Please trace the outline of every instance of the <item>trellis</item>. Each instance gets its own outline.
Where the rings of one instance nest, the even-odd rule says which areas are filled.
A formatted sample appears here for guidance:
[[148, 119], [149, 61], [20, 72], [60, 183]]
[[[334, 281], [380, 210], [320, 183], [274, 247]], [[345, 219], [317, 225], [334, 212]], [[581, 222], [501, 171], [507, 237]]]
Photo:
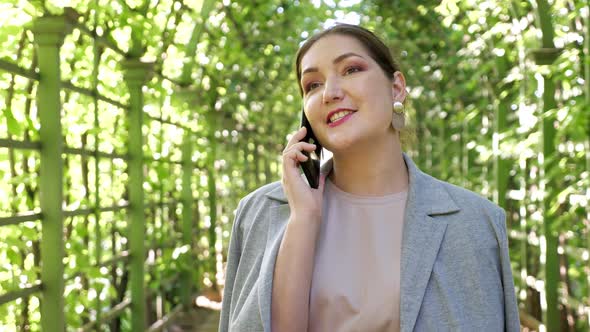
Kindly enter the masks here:
[[[160, 329], [182, 309], [190, 292], [178, 292], [216, 270], [215, 254], [220, 255], [219, 224], [227, 222], [240, 196], [277, 176], [280, 136], [287, 132], [265, 121], [266, 136], [256, 128], [239, 129], [240, 142], [237, 146], [234, 134], [220, 134], [237, 126], [222, 112], [210, 112], [200, 118], [177, 115], [177, 109], [189, 109], [207, 104], [212, 111], [220, 97], [215, 88], [205, 93], [191, 86], [197, 42], [202, 34], [216, 35], [197, 22], [186, 47], [187, 60], [177, 78], [164, 75], [160, 58], [151, 63], [141, 62], [141, 44], [135, 43], [127, 52], [119, 49], [95, 17], [93, 28], [81, 23], [76, 12], [67, 8], [62, 16], [41, 18], [22, 32], [17, 53], [13, 59], [0, 58], [0, 73], [9, 84], [5, 92], [8, 135], [0, 138], [0, 170], [10, 171], [10, 209], [0, 214], [0, 229], [17, 230], [30, 245], [0, 253], [38, 279], [17, 280], [14, 287], [0, 290], [0, 307], [16, 303], [23, 308], [19, 323], [38, 320], [38, 298], [53, 305], [40, 309], [41, 329], [51, 331], [67, 326], [84, 330], [116, 328], [115, 322], [133, 322], [124, 329]], [[486, 58], [495, 68], [462, 72], [447, 64], [443, 69], [453, 75], [478, 76], [479, 91], [474, 95], [448, 96], [446, 82], [436, 83], [432, 73], [414, 73], [430, 93], [414, 98], [419, 139], [414, 150], [417, 162], [426, 172], [485, 194], [507, 210], [513, 268], [519, 294], [523, 324], [534, 328], [543, 322], [549, 331], [556, 330], [565, 315], [573, 314], [584, 331], [590, 319], [588, 190], [573, 189], [569, 193], [558, 186], [574, 181], [556, 179], [552, 170], [571, 169], [573, 160], [585, 162], [575, 168], [576, 175], [587, 174], [578, 181], [589, 184], [590, 142], [587, 131], [582, 151], [568, 151], [570, 142], [556, 143], [556, 114], [565, 100], [553, 100], [560, 83], [556, 78], [565, 60], [552, 41], [551, 10], [547, 1], [539, 0], [534, 7], [542, 37], [538, 49], [527, 49], [522, 35], [516, 44], [520, 67], [531, 75], [531, 58], [544, 86], [542, 97], [534, 95], [533, 82], [520, 81], [520, 92], [505, 94], [505, 86], [495, 86], [511, 69], [506, 56]], [[394, 8], [388, 1], [380, 9], [394, 10], [380, 19], [377, 32], [408, 28], [403, 20], [387, 22], [387, 17], [421, 18], [424, 23], [441, 25], [436, 15], [425, 14], [425, 5]], [[510, 114], [518, 99], [528, 99], [541, 108], [537, 115], [542, 126], [528, 138], [514, 130], [517, 121]], [[251, 42], [269, 46], [251, 36], [237, 10], [218, 8], [238, 35], [243, 52]], [[582, 20], [585, 26], [584, 49], [578, 59], [583, 68], [585, 105], [590, 105], [590, 32], [587, 12]], [[81, 129], [66, 117], [71, 102], [90, 106], [85, 127]], [[106, 88], [101, 76], [109, 60], [116, 63], [115, 75], [120, 94]], [[225, 147], [231, 161], [246, 160], [243, 172], [229, 172], [217, 158]], [[190, 10], [180, 1], [172, 1], [166, 26]], [[240, 173], [243, 186], [231, 184], [231, 194], [220, 193], [218, 181], [229, 174], [234, 182]], [[15, 128], [10, 109], [25, 110], [26, 130]], [[518, 145], [532, 141], [540, 143], [535, 155], [518, 155]], [[81, 311], [67, 307], [60, 295], [64, 291], [68, 300], [80, 294]], [[95, 60], [91, 68], [77, 67], [76, 58], [85, 56]], [[173, 39], [168, 28], [162, 33], [162, 53]], [[210, 85], [216, 87], [229, 85], [209, 72]], [[256, 99], [264, 99], [267, 86], [257, 84]], [[579, 222], [557, 230], [554, 226], [577, 217]], [[568, 264], [577, 265], [586, 275], [572, 275]], [[167, 97], [156, 86], [165, 85], [175, 92]], [[215, 1], [207, 1], [200, 15], [206, 15]], [[513, 1], [511, 19], [522, 17]], [[26, 47], [34, 35], [38, 52]], [[431, 62], [412, 59], [416, 69]], [[585, 211], [558, 215], [577, 206]], [[67, 61], [72, 52], [90, 50]], [[197, 278], [186, 266], [198, 267]], [[572, 292], [570, 281], [575, 282], [579, 292]], [[553, 6], [566, 6], [567, 2], [553, 2]], [[117, 114], [113, 119], [105, 118], [104, 114]], [[439, 36], [449, 44], [450, 36]], [[207, 123], [198, 129], [194, 122]], [[570, 160], [557, 165], [556, 159]], [[27, 212], [17, 208], [27, 204]], [[38, 107], [31, 104], [36, 95]], [[484, 50], [494, 50], [493, 43]]]
[[[533, 5], [535, 21], [539, 34], [537, 48], [527, 48], [522, 31], [517, 38], [515, 51], [506, 49], [504, 55], [489, 57], [486, 69], [478, 69], [474, 72], [457, 70], [455, 63], [442, 68], [448, 76], [474, 75], [479, 85], [475, 97], [466, 93], [445, 98], [445, 93], [451, 89], [443, 83], [430, 83], [428, 75], [417, 78], [421, 85], [435, 92], [440, 99], [419, 96], [415, 101], [419, 143], [416, 157], [423, 168], [432, 174], [486, 195], [506, 210], [514, 276], [521, 305], [521, 318], [523, 325], [538, 330], [542, 324], [547, 331], [557, 331], [573, 324], [579, 331], [586, 331], [590, 325], [590, 269], [589, 263], [590, 216], [588, 206], [590, 196], [590, 128], [584, 128], [582, 137], [571, 138], [567, 132], [567, 127], [560, 122], [558, 113], [570, 105], [574, 97], [559, 99], [564, 87], [557, 77], [567, 61], [580, 61], [580, 77], [584, 77], [582, 102], [587, 106], [590, 101], [590, 37], [587, 11], [583, 19], [585, 25], [583, 50], [576, 54], [575, 45], [567, 45], [568, 49], [555, 47], [556, 30], [551, 16], [557, 9], [544, 0], [538, 0]], [[519, 124], [513, 112], [527, 101], [538, 106], [536, 116], [539, 124], [536, 131], [518, 132]], [[516, 66], [524, 77], [517, 80], [519, 88], [513, 89], [504, 80], [510, 73], [509, 52], [516, 53]], [[516, 12], [518, 6], [514, 2], [506, 4], [513, 20], [525, 16]], [[494, 51], [493, 37], [487, 36], [485, 51]], [[573, 114], [588, 123], [587, 109]], [[539, 144], [530, 154], [521, 152], [533, 144]], [[492, 27], [483, 24], [483, 31], [488, 34]], [[570, 267], [584, 271], [583, 275], [576, 274]], [[530, 75], [536, 78], [532, 83], [527, 80]], [[417, 13], [404, 13], [408, 18]], [[566, 1], [558, 4], [564, 6], [571, 3]], [[453, 84], [469, 85], [452, 80]], [[461, 45], [464, 51], [469, 46]], [[479, 35], [478, 41], [485, 40]]]
[[[0, 147], [11, 151], [27, 150], [38, 154], [40, 199], [38, 207], [31, 206], [31, 211], [0, 217], [0, 226], [20, 226], [24, 223], [34, 223], [34, 228], [43, 230], [36, 256], [40, 279], [0, 295], [0, 305], [19, 300], [24, 301], [25, 317], [31, 316], [26, 312], [30, 297], [41, 297], [40, 326], [42, 331], [64, 331], [66, 326], [64, 292], [71, 283], [82, 284], [86, 291], [97, 286], [88, 275], [91, 271], [95, 279], [103, 279], [105, 274], [111, 274], [110, 284], [114, 284], [117, 302], [109, 304], [96, 293], [93, 308], [84, 308], [79, 331], [94, 330], [127, 314], [130, 318], [132, 331], [146, 330], [148, 321], [150, 331], [161, 330], [192, 298], [199, 284], [195, 275], [186, 269], [160, 281], [155, 270], [165, 257], [166, 250], [176, 258], [184, 253], [186, 262], [197, 263], [195, 218], [199, 220], [194, 191], [195, 171], [206, 167], [194, 161], [194, 141], [197, 136], [194, 127], [166, 117], [160, 109], [160, 116], [148, 115], [147, 120], [161, 127], [170, 126], [184, 132], [180, 146], [174, 147], [176, 157], [148, 155], [144, 151], [144, 88], [154, 74], [159, 75], [157, 83], [167, 79], [153, 70], [153, 64], [143, 62], [138, 58], [124, 58], [129, 55], [67, 15], [39, 17], [32, 27], [36, 45], [35, 58], [29, 70], [7, 60], [0, 60], [0, 69], [11, 74], [13, 90], [17, 76], [29, 79], [29, 93], [36, 89], [37, 107], [40, 126], [38, 140], [4, 138], [0, 140]], [[76, 31], [80, 41], [83, 34], [93, 40], [94, 66], [92, 70], [92, 86], [88, 88], [61, 79], [62, 57], [60, 51], [65, 37]], [[85, 131], [79, 148], [64, 143], [62, 123], [62, 99], [72, 93], [89, 98], [93, 107], [93, 130]], [[129, 97], [127, 101], [115, 99], [100, 93], [98, 81], [100, 58], [107, 52], [119, 59]], [[84, 184], [84, 207], [65, 210], [61, 203], [65, 197], [62, 188], [69, 186], [64, 176], [64, 159], [79, 158]], [[129, 130], [121, 130], [122, 136], [128, 135], [126, 143], [107, 152], [100, 148], [102, 137], [109, 128], [101, 127], [100, 110], [117, 108], [124, 117], [115, 121], [115, 132], [126, 123]], [[181, 183], [154, 191], [155, 200], [145, 201], [145, 171], [161, 167]], [[87, 234], [79, 235], [94, 251], [81, 254], [67, 251], [64, 230], [68, 233], [67, 220], [84, 223]], [[106, 206], [99, 204], [108, 195], [99, 190], [105, 172], [112, 183], [125, 174], [128, 178], [126, 190], [118, 193], [129, 197], [112, 197], [113, 205]], [[148, 297], [162, 297], [159, 306], [159, 317], [146, 317]], [[61, 261], [73, 259], [88, 268], [68, 275]], [[209, 232], [210, 249], [214, 249], [217, 236], [214, 211]], [[199, 264], [215, 271], [215, 253], [209, 253], [208, 263], [195, 264], [192, 268], [199, 269]], [[211, 209], [216, 212], [215, 182], [210, 180]], [[107, 253], [103, 248], [108, 230], [111, 234], [111, 252]], [[112, 219], [111, 229], [100, 229], [104, 218]], [[172, 293], [166, 289], [173, 289], [182, 299], [165, 298]], [[146, 288], [156, 277], [157, 289]], [[178, 225], [165, 225], [173, 219], [178, 219]], [[209, 180], [214, 172], [212, 167], [207, 170]], [[169, 191], [178, 187], [182, 188], [180, 194]], [[215, 150], [211, 150], [209, 159], [215, 155]], [[162, 143], [164, 132], [161, 128], [160, 137]], [[129, 292], [125, 292], [127, 277]], [[93, 177], [94, 185], [88, 182]]]

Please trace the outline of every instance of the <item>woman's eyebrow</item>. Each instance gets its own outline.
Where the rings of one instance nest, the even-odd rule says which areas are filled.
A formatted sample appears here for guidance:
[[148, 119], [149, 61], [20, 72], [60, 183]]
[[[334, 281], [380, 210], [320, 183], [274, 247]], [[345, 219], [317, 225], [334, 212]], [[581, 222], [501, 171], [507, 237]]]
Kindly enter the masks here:
[[[349, 53], [345, 53], [337, 57], [332, 61], [334, 63], [332, 64], [337, 64], [345, 59], [349, 57], [354, 56], [360, 57], [364, 59], [362, 56], [353, 52], [347, 52]], [[305, 74], [311, 72], [317, 72], [319, 68], [315, 67], [309, 67], [309, 68], [304, 69], [301, 75], [303, 76]]]

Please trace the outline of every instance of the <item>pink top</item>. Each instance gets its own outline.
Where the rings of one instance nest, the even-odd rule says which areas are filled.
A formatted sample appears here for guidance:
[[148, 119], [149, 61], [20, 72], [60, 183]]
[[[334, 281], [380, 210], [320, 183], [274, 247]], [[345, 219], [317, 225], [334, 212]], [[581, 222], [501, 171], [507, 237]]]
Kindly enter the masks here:
[[400, 331], [399, 313], [400, 293], [400, 264], [403, 223], [407, 192], [396, 193], [384, 196], [360, 196], [344, 192], [333, 184], [328, 177], [324, 194], [323, 218], [317, 245], [310, 295], [309, 332], [384, 331]]

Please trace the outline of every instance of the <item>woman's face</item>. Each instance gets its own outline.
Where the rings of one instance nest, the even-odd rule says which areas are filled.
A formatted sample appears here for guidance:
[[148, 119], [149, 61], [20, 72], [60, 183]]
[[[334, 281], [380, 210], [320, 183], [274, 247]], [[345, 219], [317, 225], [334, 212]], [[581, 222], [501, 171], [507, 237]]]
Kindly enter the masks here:
[[[317, 41], [301, 59], [301, 85], [304, 94], [303, 99], [305, 113], [320, 143], [332, 152], [344, 151], [348, 148], [362, 146], [389, 135], [395, 136], [391, 126], [393, 101], [403, 102], [405, 95], [405, 82], [402, 74], [398, 71], [392, 79], [388, 78], [376, 62], [372, 59], [362, 43], [353, 37], [335, 34], [326, 36]], [[332, 122], [331, 116], [342, 111], [353, 111], [348, 117]]]

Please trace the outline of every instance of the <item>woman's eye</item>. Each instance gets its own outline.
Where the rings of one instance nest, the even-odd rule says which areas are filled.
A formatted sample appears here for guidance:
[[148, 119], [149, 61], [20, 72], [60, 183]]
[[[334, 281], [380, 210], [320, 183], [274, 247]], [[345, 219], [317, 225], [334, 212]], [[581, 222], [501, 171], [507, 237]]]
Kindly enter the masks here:
[[318, 82], [313, 82], [311, 83], [307, 85], [306, 86], [306, 90], [304, 91], [308, 92], [318, 87], [320, 83]]
[[361, 71], [361, 68], [359, 67], [353, 66], [351, 67], [347, 67], [345, 71], [345, 74], [350, 74], [356, 72]]

